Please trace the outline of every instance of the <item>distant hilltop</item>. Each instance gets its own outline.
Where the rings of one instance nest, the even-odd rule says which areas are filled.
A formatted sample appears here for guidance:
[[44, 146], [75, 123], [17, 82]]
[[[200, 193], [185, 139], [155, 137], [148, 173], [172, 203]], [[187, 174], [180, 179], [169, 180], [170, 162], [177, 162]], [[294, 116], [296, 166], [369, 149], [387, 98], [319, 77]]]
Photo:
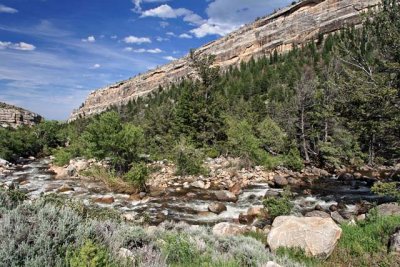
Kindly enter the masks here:
[[[361, 23], [361, 13], [377, 6], [382, 0], [303, 0], [268, 16], [259, 19], [213, 42], [207, 44], [194, 51], [199, 55], [211, 54], [215, 56], [215, 65], [223, 69], [248, 61], [252, 58], [257, 59], [264, 56], [269, 56], [276, 52], [280, 54], [289, 51], [295, 46], [300, 46], [324, 36], [342, 29], [350, 25], [357, 25]], [[189, 63], [189, 57], [186, 56], [170, 63], [128, 80], [119, 82], [91, 93], [81, 107], [73, 111], [70, 121], [104, 112], [110, 107], [125, 105], [130, 101], [146, 95], [161, 87], [166, 88], [172, 84], [180, 82], [184, 78], [193, 77], [193, 72]]]
[[36, 124], [41, 122], [43, 118], [39, 115], [33, 112], [26, 110], [22, 108], [11, 105], [1, 102], [0, 103], [0, 127], [6, 128], [10, 127], [12, 128], [16, 128], [23, 125], [32, 126]]

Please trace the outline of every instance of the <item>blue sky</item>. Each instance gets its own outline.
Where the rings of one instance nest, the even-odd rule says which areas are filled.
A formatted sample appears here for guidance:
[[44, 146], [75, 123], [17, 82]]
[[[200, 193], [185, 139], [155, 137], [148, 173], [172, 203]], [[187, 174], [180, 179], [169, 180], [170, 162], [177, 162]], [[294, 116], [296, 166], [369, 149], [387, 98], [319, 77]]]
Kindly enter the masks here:
[[136, 75], [185, 55], [191, 48], [195, 48], [224, 35], [253, 20], [257, 17], [265, 15], [292, 2], [285, 0], [70, 0], [0, 0], [0, 101], [23, 107], [40, 114], [49, 119], [67, 119], [73, 108], [77, 108], [91, 91]]

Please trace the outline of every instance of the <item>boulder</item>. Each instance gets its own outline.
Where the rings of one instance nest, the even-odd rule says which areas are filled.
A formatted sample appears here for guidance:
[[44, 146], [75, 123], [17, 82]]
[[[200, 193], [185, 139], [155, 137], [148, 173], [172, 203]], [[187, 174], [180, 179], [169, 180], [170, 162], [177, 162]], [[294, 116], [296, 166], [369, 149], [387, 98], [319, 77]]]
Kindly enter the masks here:
[[205, 183], [201, 180], [197, 180], [199, 181], [196, 181], [190, 184], [190, 186], [197, 188], [204, 189], [205, 187]]
[[10, 166], [10, 163], [9, 162], [5, 160], [0, 158], [0, 167], [6, 168], [6, 167]]
[[255, 218], [254, 216], [250, 216], [246, 214], [240, 213], [238, 217], [238, 220], [240, 224], [245, 224], [247, 225], [252, 224]]
[[279, 247], [294, 248], [299, 248], [304, 250], [307, 255], [320, 258], [321, 259], [327, 259], [333, 251], [340, 237], [342, 232], [341, 228], [336, 225], [333, 220], [329, 218], [307, 217], [283, 216], [279, 216], [274, 220], [271, 231], [268, 235], [268, 244], [272, 251], [276, 251]]
[[244, 233], [247, 231], [247, 227], [242, 225], [235, 224], [226, 222], [222, 222], [217, 224], [213, 227], [212, 232], [215, 236], [226, 236], [239, 235]]
[[55, 179], [64, 179], [68, 177], [68, 173], [66, 168], [55, 166], [51, 166], [50, 168], [50, 172], [51, 170], [55, 175]]
[[94, 201], [94, 202], [98, 203], [107, 204], [111, 204], [115, 201], [114, 197], [110, 195], [105, 195], [107, 196], [98, 197], [93, 199]]
[[328, 218], [332, 217], [329, 214], [323, 211], [318, 210], [314, 210], [314, 211], [307, 212], [305, 215], [305, 217], [315, 217]]
[[215, 213], [215, 214], [219, 214], [222, 213], [222, 212], [227, 210], [227, 208], [224, 204], [220, 203], [213, 203], [209, 205], [208, 208], [209, 211]]
[[286, 186], [288, 185], [288, 181], [285, 177], [279, 176], [274, 176], [274, 182], [277, 187], [281, 187], [281, 188]]
[[395, 233], [390, 236], [389, 245], [389, 251], [400, 255], [400, 227], [398, 227], [395, 232]]
[[222, 190], [215, 192], [215, 196], [219, 201], [232, 202], [236, 202], [237, 200], [237, 196], [234, 194], [226, 190]]
[[383, 216], [396, 215], [400, 215], [400, 205], [399, 205], [396, 203], [386, 203], [377, 206], [377, 211], [379, 215]]
[[68, 184], [64, 184], [59, 188], [57, 189], [57, 193], [61, 193], [65, 192], [74, 191], [74, 189], [70, 186]]

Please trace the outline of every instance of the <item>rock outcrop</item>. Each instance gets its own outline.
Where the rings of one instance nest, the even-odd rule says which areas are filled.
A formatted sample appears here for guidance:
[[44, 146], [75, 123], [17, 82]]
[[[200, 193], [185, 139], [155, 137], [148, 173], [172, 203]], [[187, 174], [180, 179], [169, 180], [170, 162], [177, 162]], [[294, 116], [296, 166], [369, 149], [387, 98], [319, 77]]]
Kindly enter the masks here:
[[288, 248], [299, 248], [304, 250], [307, 255], [324, 259], [330, 256], [334, 249], [340, 237], [342, 232], [341, 228], [336, 225], [333, 220], [329, 218], [309, 217], [281, 216], [275, 219], [273, 223], [272, 228], [268, 236], [268, 244], [273, 252], [281, 247]]
[[[356, 25], [360, 23], [360, 14], [378, 4], [381, 0], [305, 0], [256, 21], [239, 29], [224, 37], [208, 44], [196, 50], [199, 55], [212, 54], [216, 56], [215, 65], [225, 69], [229, 67], [254, 58], [271, 55], [275, 51], [282, 53], [290, 50], [295, 46], [301, 45], [325, 35], [339, 30], [348, 25]], [[189, 56], [177, 60], [153, 70], [125, 81], [120, 82], [91, 93], [81, 107], [72, 113], [70, 120], [101, 113], [111, 106], [119, 106], [157, 90], [160, 86], [164, 88], [187, 77], [193, 77], [194, 73], [189, 65]]]
[[32, 112], [15, 106], [9, 105], [5, 103], [0, 102], [0, 127], [4, 127], [5, 128], [9, 127], [16, 128], [20, 126], [25, 125], [32, 126], [38, 123], [42, 120], [41, 116], [37, 114]]

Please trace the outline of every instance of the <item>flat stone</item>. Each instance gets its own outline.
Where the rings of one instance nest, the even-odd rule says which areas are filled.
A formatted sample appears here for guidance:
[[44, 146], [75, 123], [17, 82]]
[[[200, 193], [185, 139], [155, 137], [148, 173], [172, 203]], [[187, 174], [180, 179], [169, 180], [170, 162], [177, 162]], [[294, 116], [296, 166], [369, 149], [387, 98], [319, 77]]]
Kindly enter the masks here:
[[226, 190], [222, 190], [215, 192], [215, 194], [216, 198], [220, 201], [231, 202], [236, 202], [237, 200], [237, 196], [234, 194]]
[[399, 205], [396, 203], [386, 203], [377, 206], [377, 211], [379, 215], [384, 216], [396, 215], [400, 215], [400, 205]]
[[338, 211], [333, 211], [335, 212], [331, 212], [331, 217], [336, 223], [341, 224], [346, 222], [346, 221]]
[[95, 201], [93, 202], [105, 204], [110, 204], [114, 203], [115, 200], [113, 196], [107, 195], [105, 196], [99, 197], [92, 199]]
[[192, 187], [203, 189], [205, 188], [205, 183], [203, 181], [199, 180], [200, 181], [196, 181], [190, 184]]
[[213, 227], [212, 232], [215, 236], [226, 236], [239, 235], [244, 233], [247, 231], [247, 227], [242, 225], [235, 224], [226, 222], [222, 222], [217, 224]]

